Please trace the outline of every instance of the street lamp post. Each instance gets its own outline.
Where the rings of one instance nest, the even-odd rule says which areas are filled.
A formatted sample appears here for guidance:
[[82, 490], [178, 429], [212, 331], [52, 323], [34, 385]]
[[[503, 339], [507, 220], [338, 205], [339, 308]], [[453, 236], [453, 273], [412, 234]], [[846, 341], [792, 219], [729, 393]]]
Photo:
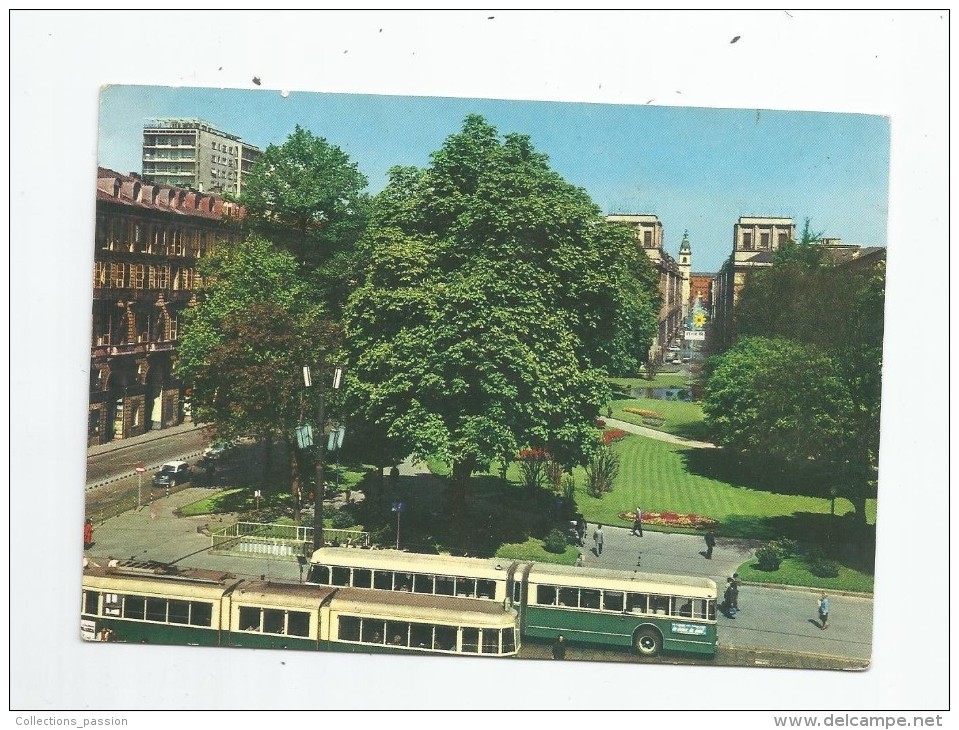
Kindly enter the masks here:
[[[325, 458], [323, 434], [325, 422], [325, 390], [323, 366], [322, 360], [318, 367], [318, 413], [317, 434], [314, 440], [317, 449], [316, 466], [316, 482], [314, 490], [314, 515], [313, 548], [317, 550], [324, 546], [323, 521], [323, 503], [325, 488]], [[312, 380], [309, 366], [304, 366], [303, 371], [305, 387], [311, 387]], [[342, 368], [336, 366], [333, 385], [334, 389], [339, 388], [342, 375]]]

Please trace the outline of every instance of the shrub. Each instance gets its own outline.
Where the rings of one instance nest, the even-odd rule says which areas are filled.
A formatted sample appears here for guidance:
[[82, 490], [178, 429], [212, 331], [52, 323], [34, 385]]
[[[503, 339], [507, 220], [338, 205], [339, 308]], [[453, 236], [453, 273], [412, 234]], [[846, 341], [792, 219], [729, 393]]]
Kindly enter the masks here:
[[817, 557], [809, 560], [808, 565], [809, 571], [815, 576], [823, 578], [834, 578], [839, 576], [839, 564], [834, 560], [822, 557]]
[[548, 534], [543, 543], [543, 548], [548, 552], [560, 554], [565, 552], [567, 543], [564, 533], [558, 529], [553, 529]]
[[585, 467], [588, 491], [593, 497], [601, 497], [604, 493], [612, 490], [614, 480], [618, 474], [620, 465], [619, 455], [612, 450], [608, 444], [602, 444], [597, 449], [592, 459]]
[[525, 486], [530, 489], [535, 489], [545, 485], [548, 481], [548, 463], [550, 459], [548, 452], [543, 449], [531, 448], [520, 451], [517, 457]]
[[338, 529], [345, 529], [355, 525], [356, 521], [354, 517], [350, 512], [342, 511], [335, 511], [330, 518], [332, 527]]
[[756, 550], [756, 556], [758, 563], [758, 569], [766, 571], [774, 571], [778, 570], [782, 561], [795, 553], [797, 546], [794, 540], [781, 539], [767, 543]]

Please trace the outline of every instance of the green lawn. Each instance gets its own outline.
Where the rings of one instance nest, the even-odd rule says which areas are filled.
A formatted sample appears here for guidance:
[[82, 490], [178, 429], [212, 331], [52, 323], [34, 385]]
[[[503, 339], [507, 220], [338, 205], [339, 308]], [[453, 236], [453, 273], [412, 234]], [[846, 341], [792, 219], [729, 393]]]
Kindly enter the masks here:
[[829, 590], [844, 590], [868, 593], [873, 592], [874, 579], [872, 575], [843, 565], [839, 566], [839, 575], [834, 578], [825, 578], [814, 575], [810, 572], [804, 559], [800, 557], [791, 557], [784, 560], [777, 571], [764, 571], [759, 569], [755, 560], [748, 561], [738, 568], [739, 576], [746, 582], [779, 584], [814, 587]]
[[[613, 418], [637, 425], [648, 427], [685, 438], [702, 441], [708, 437], [703, 418], [702, 406], [698, 403], [640, 398], [636, 399], [613, 401]], [[640, 415], [626, 411], [627, 408], [656, 412], [665, 416], [665, 421], [660, 424], [649, 423]]]
[[523, 543], [508, 543], [501, 545], [495, 555], [502, 558], [555, 563], [567, 565], [574, 565], [581, 548], [572, 545], [567, 547], [564, 554], [550, 553], [543, 548], [543, 541], [535, 538], [531, 538]]

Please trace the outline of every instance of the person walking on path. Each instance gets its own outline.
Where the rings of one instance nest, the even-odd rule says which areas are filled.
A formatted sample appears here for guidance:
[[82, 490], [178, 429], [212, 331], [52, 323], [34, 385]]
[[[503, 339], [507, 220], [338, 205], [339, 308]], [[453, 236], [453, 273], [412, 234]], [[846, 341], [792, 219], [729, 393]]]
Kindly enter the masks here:
[[643, 536], [642, 517], [642, 511], [640, 507], [636, 507], [633, 527], [632, 534], [641, 537]]
[[90, 548], [93, 544], [93, 528], [92, 519], [87, 518], [84, 525], [83, 540], [85, 550]]
[[576, 560], [575, 565], [577, 567], [583, 567], [585, 563], [583, 554], [580, 552]]
[[727, 579], [727, 585], [724, 594], [724, 606], [726, 615], [730, 618], [735, 618], [738, 611], [738, 589], [736, 581], [731, 577]]
[[822, 631], [828, 628], [828, 621], [830, 606], [827, 594], [823, 593], [818, 603], [818, 610], [820, 621], [820, 627]]
[[602, 528], [604, 527], [599, 523], [593, 535], [595, 547], [594, 545], [594, 551], [598, 557], [601, 556], [603, 548], [604, 536]]
[[552, 648], [552, 655], [554, 660], [561, 660], [565, 659], [566, 653], [566, 639], [561, 633], [554, 642]]
[[732, 590], [732, 607], [737, 614], [739, 612], [738, 599], [740, 581], [738, 573], [734, 573], [732, 577], [729, 579]]
[[711, 559], [713, 551], [716, 541], [715, 534], [714, 530], [709, 530], [705, 536], [705, 543], [707, 548], [705, 555], [706, 559]]

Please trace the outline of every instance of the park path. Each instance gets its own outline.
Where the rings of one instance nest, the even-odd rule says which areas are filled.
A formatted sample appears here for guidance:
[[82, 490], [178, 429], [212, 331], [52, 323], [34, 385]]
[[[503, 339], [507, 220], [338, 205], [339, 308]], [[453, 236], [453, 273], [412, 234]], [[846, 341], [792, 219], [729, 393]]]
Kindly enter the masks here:
[[707, 442], [692, 440], [681, 437], [655, 429], [649, 427], [636, 425], [628, 422], [606, 417], [604, 420], [609, 427], [618, 428], [627, 432], [648, 437], [657, 440], [687, 446], [693, 448], [716, 448], [715, 444]]

